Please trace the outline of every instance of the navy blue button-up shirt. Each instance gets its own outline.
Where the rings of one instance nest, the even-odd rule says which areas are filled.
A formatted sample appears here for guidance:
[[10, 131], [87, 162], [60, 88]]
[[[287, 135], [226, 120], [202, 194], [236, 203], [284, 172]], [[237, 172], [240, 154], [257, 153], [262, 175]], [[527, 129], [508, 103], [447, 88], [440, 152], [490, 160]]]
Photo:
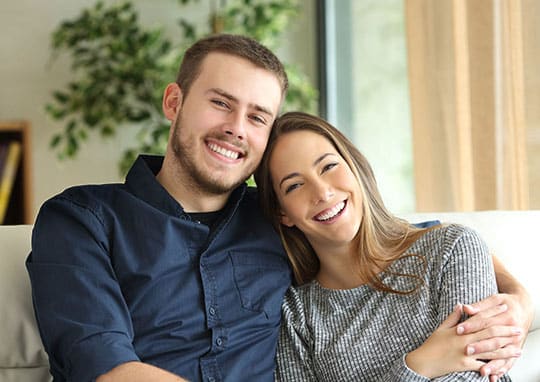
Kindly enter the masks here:
[[125, 184], [74, 187], [49, 200], [42, 206], [33, 231], [32, 252], [27, 260], [37, 320], [55, 381], [90, 381], [121, 363], [139, 360], [170, 371], [193, 381], [272, 381], [282, 298], [292, 279], [285, 254], [277, 236], [260, 212], [256, 192], [243, 186], [233, 192], [214, 230], [191, 219], [154, 178], [162, 163], [161, 157], [140, 157], [129, 172]]

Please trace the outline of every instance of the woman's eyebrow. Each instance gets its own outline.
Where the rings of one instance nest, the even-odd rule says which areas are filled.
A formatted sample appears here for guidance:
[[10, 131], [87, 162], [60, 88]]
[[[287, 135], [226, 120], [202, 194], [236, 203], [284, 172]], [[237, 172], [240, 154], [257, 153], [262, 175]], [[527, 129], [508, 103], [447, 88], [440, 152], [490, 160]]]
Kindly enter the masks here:
[[324, 153], [314, 161], [313, 166], [315, 166], [317, 165], [328, 156], [332, 156], [336, 154], [333, 153]]
[[285, 182], [285, 181], [300, 175], [299, 173], [295, 172], [293, 173], [291, 173], [282, 178], [279, 184], [280, 188], [281, 188], [283, 182]]

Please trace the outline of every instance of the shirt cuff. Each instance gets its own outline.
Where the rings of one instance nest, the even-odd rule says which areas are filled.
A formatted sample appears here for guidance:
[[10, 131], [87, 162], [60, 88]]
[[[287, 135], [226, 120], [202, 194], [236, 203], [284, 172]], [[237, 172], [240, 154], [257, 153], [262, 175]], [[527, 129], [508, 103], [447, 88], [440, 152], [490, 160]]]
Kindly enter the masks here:
[[71, 351], [69, 355], [69, 359], [68, 380], [79, 381], [94, 381], [96, 378], [121, 364], [132, 361], [140, 361], [133, 348], [130, 339], [121, 333], [104, 333], [92, 336], [78, 343]]

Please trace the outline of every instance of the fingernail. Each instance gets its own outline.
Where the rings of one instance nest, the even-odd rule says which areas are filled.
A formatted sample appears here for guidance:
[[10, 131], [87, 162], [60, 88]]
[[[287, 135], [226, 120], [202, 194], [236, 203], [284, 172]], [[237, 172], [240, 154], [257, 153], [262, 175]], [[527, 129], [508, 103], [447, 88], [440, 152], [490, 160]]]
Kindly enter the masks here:
[[460, 325], [460, 326], [457, 327], [457, 334], [463, 334], [464, 332], [464, 327]]
[[521, 328], [512, 328], [512, 333], [517, 334], [521, 334], [522, 332]]
[[491, 370], [490, 368], [486, 368], [484, 369], [485, 375], [489, 375], [491, 374]]
[[474, 312], [478, 310], [477, 309], [471, 305], [467, 304], [463, 306], [466, 307], [470, 310]]
[[508, 307], [506, 304], [502, 304], [501, 306], [500, 304], [500, 310], [504, 312], [505, 311], [509, 308]]
[[471, 355], [475, 353], [475, 351], [474, 347], [470, 346], [467, 346], [467, 347], [466, 351], [467, 355]]

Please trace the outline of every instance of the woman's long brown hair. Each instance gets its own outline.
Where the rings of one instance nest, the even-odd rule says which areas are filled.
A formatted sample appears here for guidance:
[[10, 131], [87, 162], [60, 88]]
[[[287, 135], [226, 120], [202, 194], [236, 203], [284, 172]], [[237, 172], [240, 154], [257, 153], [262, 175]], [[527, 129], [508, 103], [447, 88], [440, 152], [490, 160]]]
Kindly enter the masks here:
[[[323, 136], [330, 141], [352, 170], [359, 183], [363, 200], [362, 206], [363, 216], [359, 231], [356, 236], [358, 269], [359, 274], [378, 290], [401, 294], [408, 294], [417, 290], [422, 283], [422, 275], [401, 273], [389, 270], [388, 266], [398, 259], [410, 256], [418, 257], [425, 267], [426, 262], [423, 256], [413, 254], [403, 255], [407, 250], [426, 230], [417, 228], [405, 221], [390, 214], [382, 201], [372, 169], [367, 160], [353, 144], [337, 129], [321, 118], [300, 112], [291, 112], [279, 117], [274, 123], [267, 147], [260, 165], [255, 173], [255, 179], [259, 192], [263, 211], [280, 235], [294, 272], [296, 284], [301, 285], [314, 279], [319, 272], [320, 264], [317, 255], [303, 233], [296, 226], [288, 227], [280, 223], [281, 209], [273, 186], [269, 162], [277, 141], [280, 136], [296, 131], [307, 130]], [[396, 290], [386, 285], [380, 278], [380, 263], [388, 264], [385, 268], [386, 273], [409, 278], [414, 281], [414, 288], [404, 291]]]

